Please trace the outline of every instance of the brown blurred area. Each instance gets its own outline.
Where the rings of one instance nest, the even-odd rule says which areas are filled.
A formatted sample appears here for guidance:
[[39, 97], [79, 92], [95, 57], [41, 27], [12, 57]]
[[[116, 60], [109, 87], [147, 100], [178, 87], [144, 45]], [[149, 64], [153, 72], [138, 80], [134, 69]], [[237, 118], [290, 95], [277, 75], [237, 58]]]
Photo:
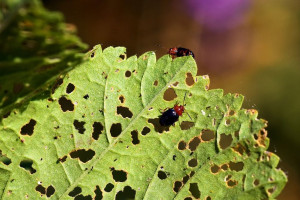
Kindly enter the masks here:
[[[244, 108], [253, 108], [259, 110], [259, 117], [269, 120], [268, 135], [271, 139], [269, 150], [279, 155], [282, 160], [279, 165], [288, 174], [289, 182], [278, 199], [286, 199], [293, 200], [300, 199], [300, 129], [298, 124], [300, 113], [300, 70], [300, 0], [249, 0], [247, 4], [237, 0], [227, 0], [233, 5], [224, 5], [224, 9], [215, 11], [213, 5], [194, 3], [198, 1], [164, 0], [166, 1], [134, 0], [44, 0], [44, 5], [50, 10], [63, 12], [67, 22], [75, 25], [82, 40], [92, 46], [100, 43], [103, 47], [114, 46], [126, 46], [128, 56], [141, 54], [147, 51], [155, 51], [158, 57], [164, 55], [170, 47], [181, 46], [190, 49], [194, 52], [199, 75], [209, 74], [211, 81], [211, 88], [223, 88], [225, 92], [245, 94]], [[210, 0], [198, 0], [204, 2]]]

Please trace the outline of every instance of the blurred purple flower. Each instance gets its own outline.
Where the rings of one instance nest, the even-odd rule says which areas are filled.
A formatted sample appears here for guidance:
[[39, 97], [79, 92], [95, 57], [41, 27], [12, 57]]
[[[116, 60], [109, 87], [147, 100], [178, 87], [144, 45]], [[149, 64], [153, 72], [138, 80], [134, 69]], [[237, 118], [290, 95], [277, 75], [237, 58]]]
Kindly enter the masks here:
[[208, 28], [214, 30], [220, 30], [229, 29], [234, 27], [240, 23], [244, 18], [246, 12], [250, 6], [250, 0], [185, 0], [188, 7], [188, 11], [192, 16], [192, 17]]

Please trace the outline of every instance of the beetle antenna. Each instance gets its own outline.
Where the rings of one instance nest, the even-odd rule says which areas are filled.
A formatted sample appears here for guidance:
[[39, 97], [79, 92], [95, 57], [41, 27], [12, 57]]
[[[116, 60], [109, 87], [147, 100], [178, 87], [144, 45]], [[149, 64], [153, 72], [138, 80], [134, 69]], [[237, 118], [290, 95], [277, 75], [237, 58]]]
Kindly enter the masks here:
[[191, 120], [192, 120], [191, 116], [186, 112], [187, 116], [188, 115]]
[[183, 101], [183, 105], [185, 106], [187, 104], [184, 104], [187, 92], [186, 91]]

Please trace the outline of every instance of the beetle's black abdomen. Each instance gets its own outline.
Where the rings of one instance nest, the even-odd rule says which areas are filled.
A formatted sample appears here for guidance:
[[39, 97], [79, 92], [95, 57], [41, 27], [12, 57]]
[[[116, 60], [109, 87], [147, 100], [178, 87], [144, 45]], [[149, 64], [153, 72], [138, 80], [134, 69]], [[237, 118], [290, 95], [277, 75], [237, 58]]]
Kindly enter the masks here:
[[161, 126], [168, 126], [172, 125], [178, 120], [179, 116], [175, 111], [173, 108], [170, 108], [161, 115], [159, 121]]
[[187, 56], [192, 55], [190, 56], [194, 57], [194, 53], [190, 50], [182, 47], [178, 47], [177, 52], [177, 57]]

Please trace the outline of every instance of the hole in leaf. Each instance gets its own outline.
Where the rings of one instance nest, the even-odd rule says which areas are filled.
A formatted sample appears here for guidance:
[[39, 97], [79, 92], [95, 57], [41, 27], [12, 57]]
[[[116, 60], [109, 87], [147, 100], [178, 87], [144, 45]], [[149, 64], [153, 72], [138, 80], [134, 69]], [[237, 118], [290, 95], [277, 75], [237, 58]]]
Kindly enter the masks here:
[[94, 189], [95, 196], [95, 200], [102, 200], [103, 197], [102, 192], [99, 186], [97, 184], [95, 191]]
[[187, 130], [194, 126], [194, 122], [184, 121], [180, 124], [181, 130]]
[[54, 94], [55, 90], [63, 83], [63, 79], [59, 78], [60, 79], [57, 79], [55, 84], [53, 85], [52, 90], [52, 94]]
[[190, 183], [190, 186], [189, 191], [191, 192], [192, 196], [193, 196], [197, 199], [199, 199], [201, 194], [198, 187], [197, 183]]
[[246, 178], [246, 175], [243, 175], [242, 182], [243, 187], [244, 187]]
[[183, 200], [194, 200], [190, 197], [187, 197]]
[[158, 81], [156, 79], [153, 84], [155, 86], [159, 85], [158, 84]]
[[206, 200], [211, 200], [211, 198], [212, 197], [208, 196], [207, 195]]
[[160, 170], [158, 173], [158, 177], [162, 180], [163, 180], [167, 178], [167, 174], [163, 171]]
[[264, 129], [263, 128], [261, 132], [260, 130], [260, 135], [263, 136], [267, 136], [267, 131]]
[[239, 162], [235, 163], [230, 161], [229, 164], [229, 168], [232, 170], [238, 171], [237, 172], [242, 170], [244, 166], [244, 163], [243, 162]]
[[183, 184], [185, 184], [189, 179], [190, 178], [189, 175], [185, 175], [187, 176], [184, 176], [182, 180]]
[[223, 133], [220, 135], [220, 139], [219, 144], [222, 149], [225, 149], [231, 145], [233, 139], [231, 135], [227, 135], [224, 133]]
[[81, 194], [77, 196], [73, 199], [76, 200], [92, 200], [92, 199], [91, 195], [84, 196]]
[[271, 194], [275, 192], [275, 187], [271, 187], [273, 188], [270, 188], [267, 190], [269, 194]]
[[127, 179], [127, 173], [125, 171], [121, 170], [114, 170], [113, 168], [112, 172], [113, 178], [116, 182], [125, 182]]
[[189, 143], [189, 147], [188, 147], [191, 151], [195, 151], [198, 146], [200, 143], [201, 142], [199, 138], [198, 137], [194, 137]]
[[234, 110], [230, 110], [229, 115], [231, 116], [235, 114], [235, 111]]
[[119, 96], [119, 101], [123, 104], [125, 100], [124, 96], [120, 95], [122, 96]]
[[215, 136], [214, 131], [207, 129], [205, 130], [203, 130], [201, 135], [201, 139], [204, 141], [209, 141], [215, 138]]
[[0, 152], [0, 162], [1, 162], [6, 165], [12, 164], [11, 163], [11, 159], [5, 156], [6, 155], [1, 155], [1, 149]]
[[141, 133], [142, 135], [146, 135], [150, 132], [150, 128], [146, 127], [144, 127]]
[[180, 141], [178, 145], [178, 149], [180, 150], [184, 150], [186, 147], [186, 142], [182, 141]]
[[194, 177], [193, 176], [195, 173], [196, 172], [192, 171], [191, 170], [190, 177]]
[[172, 88], [168, 88], [164, 93], [163, 99], [167, 101], [170, 101], [174, 100], [177, 96], [174, 89]]
[[231, 179], [232, 177], [232, 175], [228, 175], [225, 177], [225, 181], [227, 181]]
[[222, 170], [226, 171], [228, 169], [228, 165], [227, 164], [223, 164], [221, 167]]
[[187, 73], [186, 76], [186, 80], [185, 80], [187, 85], [190, 86], [191, 86], [195, 83], [193, 77], [191, 73]]
[[218, 165], [213, 165], [211, 168], [211, 172], [215, 174], [219, 172], [220, 169]]
[[140, 142], [138, 138], [138, 132], [135, 130], [131, 132], [132, 142], [134, 145], [141, 143]]
[[125, 75], [127, 78], [131, 76], [131, 72], [130, 71], [126, 71], [125, 74]]
[[105, 186], [104, 190], [107, 192], [111, 192], [114, 187], [115, 186], [111, 183], [109, 183]]
[[95, 55], [95, 52], [92, 52], [90, 56], [92, 59]]
[[22, 127], [20, 133], [23, 135], [27, 135], [31, 136], [33, 134], [35, 125], [36, 125], [36, 121], [34, 119], [30, 119], [29, 123], [28, 123]]
[[89, 97], [89, 95], [87, 94], [84, 96], [82, 97], [87, 100]]
[[76, 129], [77, 129], [80, 134], [84, 134], [84, 133], [86, 129], [84, 128], [85, 122], [83, 121], [79, 122], [81, 121], [75, 120], [74, 120], [73, 124], [75, 128]]
[[198, 163], [197, 164], [197, 159], [193, 158], [195, 159], [191, 159], [188, 163], [189, 166], [192, 167], [196, 167]]
[[75, 87], [72, 83], [69, 83], [66, 89], [66, 93], [70, 94], [71, 93], [74, 91]]
[[120, 123], [115, 123], [117, 124], [112, 124], [110, 131], [112, 137], [118, 137], [122, 131], [122, 128]]
[[99, 136], [102, 132], [104, 128], [102, 124], [103, 123], [98, 122], [94, 122], [93, 125], [93, 131], [92, 135], [93, 139], [98, 140], [99, 138]]
[[178, 181], [177, 180], [174, 184], [173, 189], [177, 194], [182, 186], [182, 182]]
[[24, 160], [20, 162], [20, 167], [21, 167], [30, 172], [30, 174], [32, 174], [36, 172], [36, 170], [32, 167], [33, 161], [31, 160]]
[[256, 179], [253, 184], [255, 185], [253, 186], [258, 186], [259, 185], [259, 181], [260, 180]]
[[116, 196], [116, 200], [122, 200], [131, 199], [135, 199], [136, 191], [134, 190], [129, 186], [125, 186], [123, 190], [124, 191], [119, 191]]
[[125, 60], [126, 59], [126, 55], [124, 54], [122, 54], [118, 57], [121, 58], [123, 60]]
[[161, 126], [159, 122], [159, 118], [154, 118], [156, 119], [148, 119], [148, 122], [152, 124], [153, 124], [154, 128], [156, 132], [163, 133], [165, 131], [169, 131], [169, 126]]
[[180, 82], [176, 82], [172, 84], [175, 88], [179, 83]]
[[237, 139], [239, 136], [239, 131], [235, 131], [234, 135]]
[[8, 112], [7, 113], [3, 115], [3, 119], [4, 118], [10, 117], [9, 116], [11, 112], [10, 111]]
[[269, 182], [273, 182], [274, 180], [271, 176], [268, 180]]
[[245, 151], [245, 147], [240, 144], [237, 144], [237, 146], [233, 147], [233, 150], [240, 154], [240, 155], [244, 155], [243, 154]]
[[231, 121], [230, 119], [226, 119], [225, 124], [226, 125], [230, 125]]
[[172, 159], [175, 161], [176, 159], [176, 154], [175, 156], [174, 154]]
[[58, 164], [59, 162], [63, 162], [62, 163], [66, 161], [67, 157], [68, 156], [63, 156], [63, 157], [58, 159], [56, 163]]
[[74, 109], [74, 105], [71, 100], [66, 99], [66, 97], [61, 97], [58, 102], [59, 102], [60, 105], [62, 110], [63, 110], [63, 112], [69, 111], [73, 111]]
[[229, 180], [227, 183], [228, 186], [231, 187], [235, 187], [233, 186], [237, 185], [238, 182], [235, 180]]
[[46, 196], [48, 197], [51, 197], [55, 192], [55, 188], [51, 185], [49, 186], [48, 187], [46, 192]]
[[70, 154], [71, 158], [76, 159], [74, 158], [79, 158], [80, 161], [85, 163], [92, 159], [95, 154], [95, 151], [94, 151], [90, 149], [86, 151], [85, 149], [81, 149], [73, 151]]
[[41, 185], [37, 185], [35, 189], [35, 190], [39, 192], [43, 195], [46, 194], [46, 188]]
[[128, 107], [118, 106], [117, 109], [117, 114], [121, 115], [123, 118], [127, 118], [125, 117], [129, 118], [132, 118], [133, 114], [132, 113], [129, 109]]
[[213, 118], [212, 123], [213, 126], [216, 126], [216, 118]]

